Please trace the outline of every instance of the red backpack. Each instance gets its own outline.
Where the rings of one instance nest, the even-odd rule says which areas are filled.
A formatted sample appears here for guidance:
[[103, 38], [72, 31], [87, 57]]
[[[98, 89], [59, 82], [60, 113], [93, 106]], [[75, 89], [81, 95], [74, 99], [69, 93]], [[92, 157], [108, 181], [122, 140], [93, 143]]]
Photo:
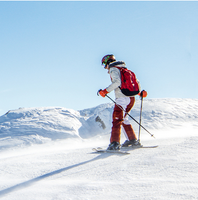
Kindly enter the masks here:
[[122, 67], [115, 67], [118, 68], [120, 70], [121, 76], [121, 84], [120, 88], [123, 94], [127, 96], [132, 96], [137, 95], [140, 91], [140, 87], [135, 75], [132, 71], [126, 68]]

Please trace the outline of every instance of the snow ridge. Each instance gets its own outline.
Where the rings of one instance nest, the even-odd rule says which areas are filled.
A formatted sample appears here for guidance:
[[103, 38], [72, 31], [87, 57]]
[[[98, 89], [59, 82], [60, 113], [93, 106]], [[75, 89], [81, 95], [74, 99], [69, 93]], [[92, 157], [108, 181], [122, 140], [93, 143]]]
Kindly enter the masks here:
[[[35, 144], [40, 144], [55, 140], [57, 140], [73, 138], [81, 140], [91, 138], [96, 136], [109, 135], [111, 128], [111, 117], [113, 110], [114, 103], [107, 104], [102, 104], [96, 107], [77, 111], [60, 107], [58, 108], [54, 107], [32, 108], [22, 108], [10, 111], [0, 117], [0, 149], [8, 148], [16, 146], [23, 146]], [[198, 100], [194, 99], [144, 99], [143, 106], [142, 125], [151, 130], [181, 127], [187, 123], [194, 127], [197, 127], [198, 115], [197, 111], [198, 109]], [[136, 100], [135, 105], [130, 114], [139, 122], [140, 104], [140, 100]], [[135, 130], [138, 130], [138, 125], [130, 119]]]

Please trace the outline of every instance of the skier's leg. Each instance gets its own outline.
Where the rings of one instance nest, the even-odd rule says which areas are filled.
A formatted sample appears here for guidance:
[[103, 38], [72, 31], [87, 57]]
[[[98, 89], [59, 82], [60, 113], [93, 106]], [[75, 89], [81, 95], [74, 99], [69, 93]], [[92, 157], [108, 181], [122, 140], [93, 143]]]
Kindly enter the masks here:
[[120, 143], [121, 127], [121, 125], [123, 121], [123, 111], [116, 105], [115, 105], [113, 113], [113, 117], [112, 128], [110, 141], [111, 143], [114, 142], [118, 142]]
[[[129, 121], [128, 119], [128, 115], [126, 113], [124, 116], [123, 122], [122, 124], [126, 134], [128, 138], [128, 140], [134, 140], [134, 139], [136, 140], [137, 138], [132, 126]], [[135, 97], [130, 97], [130, 101], [128, 105], [126, 106], [126, 110], [125, 110], [127, 113], [130, 112], [130, 111], [134, 105], [135, 101]]]

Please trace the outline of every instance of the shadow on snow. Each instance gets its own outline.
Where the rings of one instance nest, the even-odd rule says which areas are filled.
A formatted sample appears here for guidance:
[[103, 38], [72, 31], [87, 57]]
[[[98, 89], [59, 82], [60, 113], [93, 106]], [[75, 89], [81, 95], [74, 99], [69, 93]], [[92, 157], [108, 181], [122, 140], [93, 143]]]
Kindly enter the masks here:
[[[23, 182], [8, 188], [0, 191], [0, 197], [15, 191], [18, 190], [28, 187], [36, 183], [37, 182], [49, 177], [50, 177], [63, 172], [69, 170], [86, 164], [97, 160], [106, 158], [113, 155], [114, 154], [104, 153], [106, 154], [102, 154], [90, 160], [82, 162], [78, 164], [73, 165], [48, 173], [35, 178], [28, 181]], [[122, 156], [125, 154], [121, 155], [120, 153], [120, 156]]]

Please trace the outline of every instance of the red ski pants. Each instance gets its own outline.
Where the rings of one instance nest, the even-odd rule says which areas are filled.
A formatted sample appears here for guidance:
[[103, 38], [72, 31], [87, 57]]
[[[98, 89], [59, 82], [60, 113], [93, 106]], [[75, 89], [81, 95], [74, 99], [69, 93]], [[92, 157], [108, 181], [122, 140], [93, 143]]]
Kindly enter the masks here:
[[[121, 126], [123, 126], [125, 132], [128, 140], [137, 139], [134, 131], [128, 119], [128, 115], [124, 112], [129, 112], [132, 108], [135, 102], [135, 97], [128, 97], [124, 98], [120, 98], [116, 99], [116, 102], [113, 113], [113, 118], [111, 135], [110, 142], [118, 142], [120, 143], [121, 130]], [[116, 104], [117, 104], [124, 109], [124, 111], [117, 106]]]

